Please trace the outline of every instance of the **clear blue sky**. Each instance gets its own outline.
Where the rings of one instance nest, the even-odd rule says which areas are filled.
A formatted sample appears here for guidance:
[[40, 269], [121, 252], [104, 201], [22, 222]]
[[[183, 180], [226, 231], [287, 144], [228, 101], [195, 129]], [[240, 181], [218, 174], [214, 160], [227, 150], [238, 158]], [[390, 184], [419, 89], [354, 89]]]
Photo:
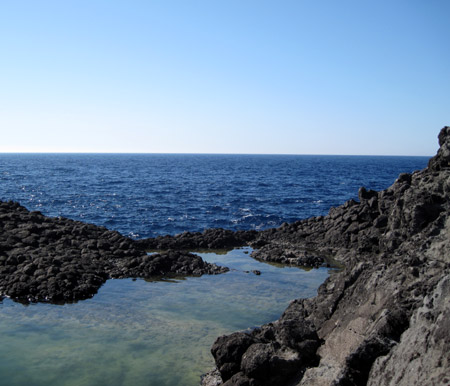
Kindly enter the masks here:
[[289, 0], [185, 0], [135, 1], [93, 0], [28, 0], [14, 1], [0, 0], [0, 152], [95, 152], [365, 154], [433, 155], [437, 148], [437, 134], [441, 127], [450, 124], [450, 0], [317, 1]]

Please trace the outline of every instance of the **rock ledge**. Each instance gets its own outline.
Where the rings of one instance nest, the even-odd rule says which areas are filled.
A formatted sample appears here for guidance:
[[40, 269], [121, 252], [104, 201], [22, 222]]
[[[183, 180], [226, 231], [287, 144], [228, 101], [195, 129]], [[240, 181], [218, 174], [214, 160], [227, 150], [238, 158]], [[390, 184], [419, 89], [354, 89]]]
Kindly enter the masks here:
[[150, 278], [224, 273], [229, 269], [204, 262], [199, 256], [187, 252], [170, 250], [161, 253], [149, 255], [134, 241], [106, 228], [67, 219], [46, 217], [39, 212], [30, 212], [25, 208], [14, 202], [0, 202], [0, 298], [6, 296], [21, 302], [70, 302], [92, 297], [106, 280], [112, 278]]
[[391, 187], [381, 192], [368, 191], [362, 187], [359, 192], [359, 202], [350, 201], [337, 208], [332, 208], [327, 216], [312, 218], [258, 233], [249, 243], [258, 248], [253, 255], [266, 260], [299, 261], [306, 258], [313, 266], [321, 263], [321, 257], [331, 256], [345, 266], [344, 270], [330, 276], [321, 286], [315, 298], [293, 300], [278, 321], [261, 326], [250, 333], [240, 332], [218, 338], [211, 349], [217, 365], [216, 373], [205, 379], [214, 379], [215, 384], [249, 386], [287, 385], [291, 386], [334, 385], [450, 385], [450, 135], [450, 127], [444, 127], [439, 134], [440, 149], [426, 169], [410, 174], [401, 174]]

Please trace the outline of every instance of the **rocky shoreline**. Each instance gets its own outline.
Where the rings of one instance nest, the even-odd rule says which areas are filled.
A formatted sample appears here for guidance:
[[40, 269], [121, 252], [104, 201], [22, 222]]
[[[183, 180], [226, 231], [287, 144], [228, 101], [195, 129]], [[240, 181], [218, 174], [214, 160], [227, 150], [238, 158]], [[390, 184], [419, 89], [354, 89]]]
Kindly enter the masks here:
[[314, 266], [322, 263], [321, 256], [331, 256], [346, 267], [340, 272], [332, 275], [320, 287], [316, 298], [294, 300], [277, 321], [261, 326], [250, 333], [240, 332], [218, 338], [211, 349], [218, 368], [202, 378], [203, 385], [303, 385], [450, 385], [450, 127], [444, 127], [439, 134], [439, 152], [430, 160], [427, 169], [410, 174], [402, 174], [391, 187], [381, 192], [368, 191], [362, 187], [359, 192], [359, 202], [350, 201], [337, 208], [332, 208], [327, 216], [312, 218], [262, 232], [250, 243], [259, 248], [253, 254], [257, 258], [287, 262], [306, 262]]
[[71, 302], [92, 297], [106, 280], [114, 278], [151, 278], [225, 273], [228, 269], [204, 262], [199, 256], [183, 251], [168, 250], [164, 252], [149, 255], [133, 240], [125, 237], [115, 231], [110, 231], [105, 228], [68, 219], [47, 217], [38, 212], [31, 212], [16, 202], [0, 202], [0, 297], [7, 296], [19, 302], [49, 302], [56, 303]]
[[344, 268], [324, 282], [315, 298], [294, 300], [277, 321], [261, 326], [250, 333], [238, 332], [217, 339], [211, 350], [218, 368], [203, 377], [202, 385], [440, 385], [449, 384], [450, 322], [450, 127], [444, 127], [439, 134], [440, 149], [426, 169], [410, 174], [402, 174], [391, 187], [381, 192], [359, 190], [359, 202], [351, 200], [336, 208], [331, 208], [327, 216], [315, 217], [263, 231], [233, 231], [218, 229], [135, 241], [102, 227], [62, 218], [52, 218], [30, 211], [14, 202], [0, 202], [0, 299], [5, 296], [21, 302], [71, 302], [92, 297], [107, 279], [129, 277], [152, 278], [223, 273], [228, 269], [207, 263], [187, 250], [226, 249], [247, 245], [253, 247], [252, 257], [260, 260], [311, 267], [316, 267], [332, 263], [340, 264]]

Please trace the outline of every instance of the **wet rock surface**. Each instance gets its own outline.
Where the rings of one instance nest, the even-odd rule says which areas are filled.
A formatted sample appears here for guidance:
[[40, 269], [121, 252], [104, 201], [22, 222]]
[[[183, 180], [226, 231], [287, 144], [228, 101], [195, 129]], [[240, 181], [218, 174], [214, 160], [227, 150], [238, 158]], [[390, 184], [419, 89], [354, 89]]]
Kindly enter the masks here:
[[38, 212], [30, 212], [25, 208], [14, 202], [0, 202], [0, 296], [7, 296], [22, 302], [35, 302], [39, 301], [60, 302], [74, 301], [91, 297], [107, 279], [132, 277], [149, 278], [169, 276], [213, 274], [225, 272], [226, 268], [206, 263], [200, 257], [190, 253], [170, 250], [163, 253], [149, 255], [134, 241], [106, 228], [62, 218], [53, 218], [47, 217]]
[[218, 338], [211, 349], [218, 369], [210, 377], [216, 384], [233, 385], [431, 385], [450, 385], [450, 305], [450, 127], [444, 127], [439, 134], [440, 149], [426, 169], [410, 174], [401, 174], [391, 187], [381, 192], [359, 189], [359, 202], [351, 200], [339, 207], [330, 209], [328, 216], [316, 217], [260, 232], [249, 242], [255, 249], [253, 256], [264, 260], [315, 266], [322, 264], [330, 257], [344, 266], [342, 270], [331, 275], [320, 288], [315, 298], [294, 300], [278, 320], [249, 332], [239, 332]]

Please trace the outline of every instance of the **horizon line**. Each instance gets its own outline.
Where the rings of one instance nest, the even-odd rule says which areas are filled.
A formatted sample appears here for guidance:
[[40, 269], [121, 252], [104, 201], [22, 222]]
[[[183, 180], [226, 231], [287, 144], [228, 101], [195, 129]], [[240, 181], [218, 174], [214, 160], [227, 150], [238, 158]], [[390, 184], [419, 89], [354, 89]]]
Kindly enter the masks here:
[[50, 152], [42, 151], [0, 151], [0, 155], [52, 155], [228, 155], [263, 156], [337, 156], [380, 157], [433, 157], [433, 155], [398, 154], [338, 154], [316, 153], [208, 153], [194, 152], [190, 153], [178, 152], [104, 152], [100, 151], [96, 152], [92, 151], [87, 152], [65, 151], [48, 151]]

